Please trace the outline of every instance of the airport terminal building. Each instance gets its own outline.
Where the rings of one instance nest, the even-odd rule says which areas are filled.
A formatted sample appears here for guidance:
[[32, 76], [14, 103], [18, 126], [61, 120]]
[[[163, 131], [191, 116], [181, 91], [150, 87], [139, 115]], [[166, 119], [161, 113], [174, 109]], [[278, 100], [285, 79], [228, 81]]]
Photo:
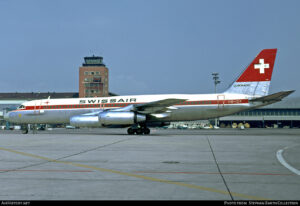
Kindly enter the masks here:
[[246, 123], [250, 124], [251, 127], [260, 128], [274, 127], [283, 128], [300, 128], [300, 97], [295, 98], [286, 98], [279, 102], [260, 108], [252, 110], [241, 112], [235, 114], [230, 116], [222, 117], [219, 119], [219, 123], [220, 127], [232, 127], [233, 124]]

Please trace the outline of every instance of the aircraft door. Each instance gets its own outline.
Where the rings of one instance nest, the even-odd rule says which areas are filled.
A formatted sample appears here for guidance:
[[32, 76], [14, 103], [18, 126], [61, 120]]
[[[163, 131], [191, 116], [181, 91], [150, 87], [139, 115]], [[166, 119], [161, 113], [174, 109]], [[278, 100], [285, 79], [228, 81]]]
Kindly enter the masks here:
[[225, 95], [218, 95], [217, 98], [218, 105], [218, 109], [224, 109], [225, 101]]
[[38, 115], [44, 112], [44, 109], [43, 111], [41, 104], [42, 106], [42, 100], [37, 100], [35, 101], [34, 110], [34, 114]]

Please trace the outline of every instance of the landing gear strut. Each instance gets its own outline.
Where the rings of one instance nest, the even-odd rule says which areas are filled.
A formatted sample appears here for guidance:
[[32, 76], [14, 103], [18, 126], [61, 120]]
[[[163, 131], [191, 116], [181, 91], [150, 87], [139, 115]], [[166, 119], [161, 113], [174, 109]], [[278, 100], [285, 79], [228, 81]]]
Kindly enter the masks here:
[[28, 132], [28, 127], [29, 129], [28, 125], [23, 125], [21, 126], [22, 134], [27, 134]]
[[150, 134], [150, 129], [145, 126], [141, 126], [139, 127], [132, 127], [128, 128], [127, 132], [129, 135], [138, 134], [136, 135], [141, 135], [145, 134], [146, 135]]

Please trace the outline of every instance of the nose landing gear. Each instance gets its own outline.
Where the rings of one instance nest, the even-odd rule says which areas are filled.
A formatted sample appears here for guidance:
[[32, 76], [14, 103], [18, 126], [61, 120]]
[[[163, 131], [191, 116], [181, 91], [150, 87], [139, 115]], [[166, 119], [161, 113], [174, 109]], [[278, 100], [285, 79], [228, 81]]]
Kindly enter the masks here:
[[29, 125], [21, 125], [22, 134], [28, 134], [29, 127], [27, 126]]

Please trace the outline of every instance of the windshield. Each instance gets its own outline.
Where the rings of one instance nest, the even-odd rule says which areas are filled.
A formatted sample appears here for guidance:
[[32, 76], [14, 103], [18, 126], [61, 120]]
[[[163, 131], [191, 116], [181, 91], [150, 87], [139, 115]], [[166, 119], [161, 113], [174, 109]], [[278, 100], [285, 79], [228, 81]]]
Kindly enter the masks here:
[[25, 106], [23, 105], [21, 105], [17, 108], [20, 109], [25, 109]]

